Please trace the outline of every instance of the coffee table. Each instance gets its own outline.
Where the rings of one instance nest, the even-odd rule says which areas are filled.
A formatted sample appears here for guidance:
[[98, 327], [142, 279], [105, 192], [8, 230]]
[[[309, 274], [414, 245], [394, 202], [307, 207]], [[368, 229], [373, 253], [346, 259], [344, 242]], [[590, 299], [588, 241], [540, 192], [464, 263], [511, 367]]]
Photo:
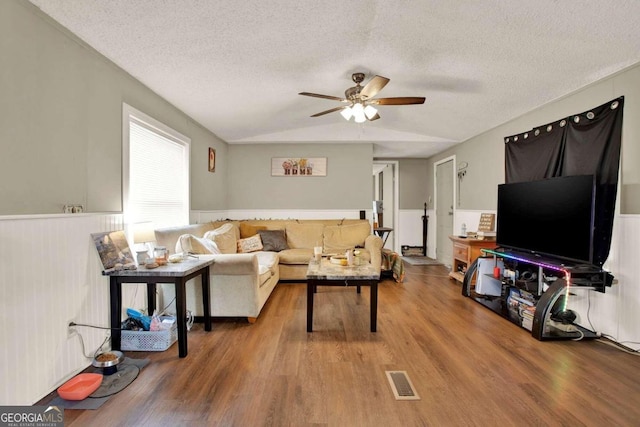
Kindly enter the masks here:
[[318, 286], [356, 286], [359, 294], [361, 286], [370, 286], [371, 332], [376, 332], [377, 328], [377, 288], [380, 277], [380, 271], [372, 266], [370, 263], [354, 266], [343, 266], [332, 264], [329, 259], [323, 258], [319, 264], [314, 260], [310, 261], [306, 276], [307, 276], [307, 332], [312, 332], [314, 295]]

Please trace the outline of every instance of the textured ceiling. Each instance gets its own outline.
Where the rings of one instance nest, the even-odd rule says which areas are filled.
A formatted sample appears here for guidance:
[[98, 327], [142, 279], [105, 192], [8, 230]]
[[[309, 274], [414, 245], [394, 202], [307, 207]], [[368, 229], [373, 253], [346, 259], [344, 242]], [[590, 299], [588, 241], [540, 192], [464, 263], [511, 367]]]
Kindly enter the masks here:
[[[640, 1], [540, 0], [528, 2], [509, 0], [348, 1], [258, 0], [30, 0], [34, 4], [123, 69], [229, 143], [292, 142], [373, 142], [376, 157], [427, 157], [640, 61]], [[359, 124], [345, 121], [337, 112], [312, 119], [312, 114], [341, 105], [335, 101], [299, 96], [297, 92], [306, 91], [342, 97], [345, 89], [352, 86], [351, 73], [364, 71], [367, 79], [376, 74], [392, 79], [378, 96], [426, 96], [425, 105], [380, 106], [381, 120]]]

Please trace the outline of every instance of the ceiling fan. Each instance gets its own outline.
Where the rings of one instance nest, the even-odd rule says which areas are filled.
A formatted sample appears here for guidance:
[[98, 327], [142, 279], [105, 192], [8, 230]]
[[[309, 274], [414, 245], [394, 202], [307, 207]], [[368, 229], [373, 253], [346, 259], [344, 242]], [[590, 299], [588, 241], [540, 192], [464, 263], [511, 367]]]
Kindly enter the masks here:
[[365, 73], [354, 73], [351, 78], [356, 84], [356, 86], [346, 89], [344, 98], [307, 92], [301, 92], [299, 95], [321, 98], [338, 101], [347, 104], [339, 107], [333, 108], [313, 115], [310, 117], [317, 117], [334, 112], [339, 111], [346, 120], [350, 120], [352, 116], [355, 122], [361, 123], [367, 120], [372, 121], [381, 118], [376, 109], [372, 105], [399, 105], [422, 104], [426, 101], [424, 97], [404, 97], [374, 98], [380, 90], [384, 88], [391, 79], [376, 75], [364, 86], [360, 86], [365, 77]]

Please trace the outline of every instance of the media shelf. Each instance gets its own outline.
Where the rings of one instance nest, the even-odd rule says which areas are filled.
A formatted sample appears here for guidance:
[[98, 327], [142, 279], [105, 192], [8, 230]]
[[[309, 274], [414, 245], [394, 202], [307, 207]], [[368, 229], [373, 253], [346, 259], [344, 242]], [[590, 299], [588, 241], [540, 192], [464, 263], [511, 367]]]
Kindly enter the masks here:
[[[485, 257], [479, 258], [468, 268], [463, 281], [462, 294], [474, 300], [512, 322], [530, 331], [532, 336], [540, 340], [597, 338], [594, 332], [573, 323], [572, 312], [566, 309], [567, 300], [571, 290], [591, 290], [604, 292], [606, 287], [611, 285], [613, 278], [609, 273], [594, 265], [568, 264], [564, 261], [541, 257], [534, 254], [496, 248], [497, 249], [481, 249]], [[498, 277], [494, 277], [493, 267], [498, 267], [501, 273]]]

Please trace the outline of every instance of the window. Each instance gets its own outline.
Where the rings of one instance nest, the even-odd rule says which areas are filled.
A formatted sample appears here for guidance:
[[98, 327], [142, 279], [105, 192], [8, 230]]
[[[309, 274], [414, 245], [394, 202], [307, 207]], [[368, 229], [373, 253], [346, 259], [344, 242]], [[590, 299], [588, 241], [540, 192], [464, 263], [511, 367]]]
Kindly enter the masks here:
[[138, 223], [151, 223], [153, 228], [189, 224], [189, 163], [190, 139], [130, 106], [123, 103], [123, 204], [125, 223], [131, 225]]

